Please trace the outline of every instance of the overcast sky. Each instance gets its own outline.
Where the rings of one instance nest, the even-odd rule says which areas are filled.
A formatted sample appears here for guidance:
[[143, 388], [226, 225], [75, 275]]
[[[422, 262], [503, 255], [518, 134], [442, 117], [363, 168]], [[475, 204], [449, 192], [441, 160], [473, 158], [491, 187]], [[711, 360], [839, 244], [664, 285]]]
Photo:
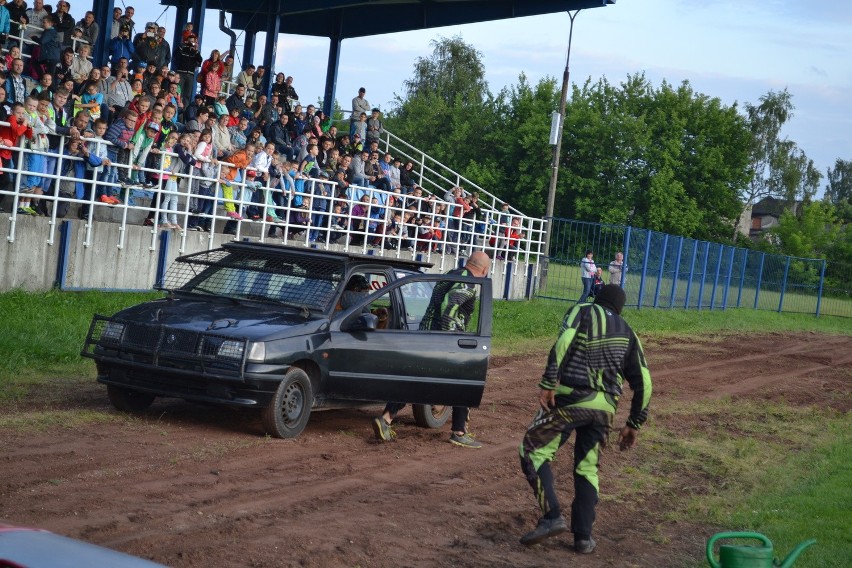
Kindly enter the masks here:
[[[797, 111], [784, 133], [804, 150], [823, 174], [836, 158], [852, 159], [852, 2], [845, 0], [619, 0], [615, 5], [581, 11], [575, 20], [570, 66], [572, 84], [605, 76], [612, 82], [620, 82], [629, 74], [643, 71], [656, 86], [664, 79], [676, 85], [687, 79], [697, 91], [729, 103], [755, 102], [768, 91], [789, 88]], [[431, 55], [430, 40], [458, 35], [481, 52], [492, 93], [517, 82], [519, 72], [524, 72], [533, 84], [546, 75], [561, 78], [567, 52], [569, 19], [565, 12], [551, 15], [346, 40], [342, 44], [336, 97], [344, 109], [361, 85], [367, 88], [367, 99], [375, 106], [387, 108], [411, 73], [416, 57]], [[323, 93], [329, 40], [302, 36], [282, 35], [278, 45], [276, 69], [292, 76], [302, 101], [315, 102]], [[206, 58], [212, 48], [227, 49], [229, 38], [218, 30], [218, 12], [208, 9], [201, 51]], [[135, 2], [138, 24], [158, 17], [164, 8]], [[171, 33], [175, 14], [171, 7], [158, 19]], [[256, 64], [262, 63], [264, 32], [257, 35]], [[237, 51], [240, 57], [245, 36], [240, 34]]]

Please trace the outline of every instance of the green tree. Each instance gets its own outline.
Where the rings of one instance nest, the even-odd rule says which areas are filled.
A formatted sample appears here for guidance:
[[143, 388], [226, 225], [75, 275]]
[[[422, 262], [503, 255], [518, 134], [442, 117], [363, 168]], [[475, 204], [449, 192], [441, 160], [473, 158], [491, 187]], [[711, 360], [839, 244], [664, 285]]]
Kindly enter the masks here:
[[829, 202], [823, 201], [803, 204], [799, 216], [787, 210], [781, 215], [778, 225], [770, 232], [777, 237], [782, 252], [792, 256], [808, 258], [827, 258], [829, 252], [840, 234], [841, 227], [835, 215], [835, 207]]
[[826, 187], [825, 198], [837, 207], [838, 218], [845, 224], [852, 223], [852, 161], [843, 160], [839, 158], [836, 161], [834, 168], [828, 168], [827, 175], [828, 184]]
[[[432, 56], [417, 58], [412, 77], [404, 82], [405, 96], [396, 95], [392, 109], [386, 115], [386, 126], [396, 135], [423, 150], [434, 159], [454, 169], [463, 175], [481, 175], [488, 172], [487, 164], [489, 157], [485, 143], [488, 133], [500, 126], [494, 111], [499, 104], [488, 90], [481, 53], [465, 43], [460, 37], [440, 38], [432, 41]], [[438, 192], [443, 188], [426, 186], [427, 190]], [[457, 180], [445, 180], [444, 185], [454, 184]]]
[[748, 180], [747, 162], [750, 137], [744, 121], [734, 106], [726, 107], [718, 99], [694, 92], [687, 81], [676, 88], [665, 82], [656, 90], [642, 74], [636, 74], [617, 87], [602, 79], [595, 83], [589, 81], [581, 88], [575, 87], [568, 107], [563, 138], [568, 187], [559, 189], [567, 192], [557, 204], [572, 206], [577, 217], [594, 221], [625, 223], [631, 214], [634, 224], [656, 230], [705, 239], [727, 238], [731, 224], [741, 211], [737, 190]]

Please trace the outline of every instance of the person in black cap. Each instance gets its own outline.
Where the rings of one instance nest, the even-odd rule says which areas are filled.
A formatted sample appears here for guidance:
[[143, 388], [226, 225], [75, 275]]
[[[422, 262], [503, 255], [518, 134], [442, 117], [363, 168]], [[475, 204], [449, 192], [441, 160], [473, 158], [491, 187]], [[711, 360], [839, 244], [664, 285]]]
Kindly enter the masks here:
[[625, 303], [625, 292], [618, 285], [604, 285], [592, 303], [578, 304], [568, 311], [562, 323], [557, 341], [551, 350], [543, 376], [539, 384], [539, 409], [520, 446], [521, 468], [534, 492], [542, 514], [536, 528], [519, 539], [522, 544], [530, 546], [569, 530], [556, 495], [550, 463], [558, 450], [568, 439], [573, 430], [576, 434], [574, 445], [574, 498], [571, 510], [571, 528], [576, 553], [592, 553], [597, 544], [591, 536], [598, 497], [598, 465], [600, 452], [606, 445], [622, 389], [622, 383], [625, 378], [633, 391], [629, 416], [619, 435], [619, 447], [623, 452], [635, 444], [639, 429], [646, 420], [652, 389], [651, 378], [640, 342], [633, 331], [620, 315]]

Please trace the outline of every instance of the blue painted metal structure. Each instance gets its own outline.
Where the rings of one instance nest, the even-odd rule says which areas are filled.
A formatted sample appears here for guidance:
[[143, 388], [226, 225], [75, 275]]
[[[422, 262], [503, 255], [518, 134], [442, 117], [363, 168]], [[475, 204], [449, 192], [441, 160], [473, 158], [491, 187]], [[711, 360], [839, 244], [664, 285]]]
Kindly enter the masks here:
[[[309, 35], [329, 38], [330, 44], [324, 98], [324, 112], [331, 114], [335, 95], [341, 44], [344, 39], [529, 16], [600, 7], [615, 4], [615, 0], [384, 0], [380, 2], [365, 2], [361, 0], [265, 0], [250, 2], [243, 0], [218, 0], [209, 6], [207, 0], [160, 0], [161, 5], [176, 6], [187, 12], [191, 7], [196, 31], [201, 38], [203, 21], [195, 16], [208, 8], [226, 11], [232, 15], [230, 28], [245, 31], [244, 61], [249, 62], [253, 60], [255, 35], [263, 30], [277, 39], [278, 34]], [[263, 64], [268, 71], [267, 78], [272, 76], [275, 51], [267, 48], [272, 40], [268, 39]], [[114, 0], [95, 0], [96, 4], [109, 4], [109, 18]], [[175, 45], [179, 45], [179, 31], [175, 30]], [[275, 26], [268, 25], [274, 20]]]

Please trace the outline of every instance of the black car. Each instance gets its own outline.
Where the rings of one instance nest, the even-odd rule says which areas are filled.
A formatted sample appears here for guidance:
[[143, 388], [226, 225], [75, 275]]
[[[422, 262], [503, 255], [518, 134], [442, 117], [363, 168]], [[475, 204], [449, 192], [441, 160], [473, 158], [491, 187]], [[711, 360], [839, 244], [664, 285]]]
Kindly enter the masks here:
[[[157, 396], [260, 409], [265, 432], [280, 438], [296, 437], [306, 426], [312, 409], [342, 408], [386, 401], [413, 403], [417, 424], [436, 428], [446, 421], [451, 405], [478, 406], [483, 393], [490, 350], [492, 302], [491, 279], [422, 273], [432, 265], [400, 259], [248, 242], [231, 242], [221, 248], [180, 257], [171, 265], [162, 287], [168, 296], [125, 309], [110, 317], [94, 316], [82, 353], [96, 360], [98, 381], [107, 385], [109, 399], [118, 410], [139, 412], [149, 407]], [[465, 332], [423, 331], [419, 325], [437, 281], [460, 281], [477, 288], [476, 307]]]

